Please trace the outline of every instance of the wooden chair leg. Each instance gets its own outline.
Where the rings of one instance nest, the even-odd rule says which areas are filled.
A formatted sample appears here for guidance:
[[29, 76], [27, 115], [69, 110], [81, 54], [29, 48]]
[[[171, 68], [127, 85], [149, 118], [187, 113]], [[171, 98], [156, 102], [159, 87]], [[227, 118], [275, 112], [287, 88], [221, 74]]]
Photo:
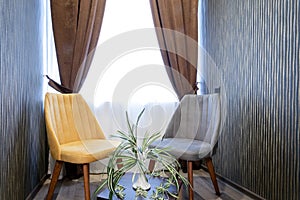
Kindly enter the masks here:
[[150, 160], [148, 167], [148, 170], [151, 172], [153, 172], [155, 165], [155, 160]]
[[84, 180], [84, 188], [85, 196], [85, 200], [90, 200], [90, 192], [89, 177], [89, 164], [87, 163], [88, 164], [83, 164], [83, 168]]
[[205, 159], [206, 161], [206, 163], [208, 170], [209, 173], [214, 187], [216, 194], [216, 195], [220, 196], [220, 193], [217, 181], [216, 176], [214, 169], [214, 168], [211, 157], [209, 157]]
[[188, 166], [188, 180], [190, 184], [189, 188], [188, 186], [189, 192], [189, 200], [193, 200], [194, 199], [193, 184], [193, 163], [192, 161], [188, 161], [187, 166], [188, 164], [187, 168]]
[[122, 163], [122, 159], [120, 158], [118, 158], [116, 162], [117, 164], [118, 169], [121, 169], [123, 166], [124, 165], [120, 163]]
[[55, 166], [53, 171], [51, 180], [50, 184], [46, 198], [46, 200], [51, 200], [53, 196], [56, 184], [57, 184], [57, 182], [62, 166], [64, 162], [62, 161], [56, 161]]

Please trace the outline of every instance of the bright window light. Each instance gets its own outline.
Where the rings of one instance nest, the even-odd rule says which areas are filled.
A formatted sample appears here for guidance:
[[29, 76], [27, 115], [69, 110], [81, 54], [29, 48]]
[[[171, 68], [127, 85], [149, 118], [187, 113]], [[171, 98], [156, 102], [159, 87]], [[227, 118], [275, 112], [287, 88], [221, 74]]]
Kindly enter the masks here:
[[107, 0], [106, 3], [105, 10], [102, 27], [99, 40], [100, 43], [121, 33], [134, 30], [135, 29], [150, 28], [154, 27], [153, 23], [151, 10], [149, 0]]
[[[155, 49], [142, 48], [127, 52], [111, 62], [109, 66], [105, 70], [101, 78], [97, 84], [96, 95], [97, 103], [117, 101], [119, 103], [136, 103], [140, 105], [150, 103], [177, 102], [178, 100], [170, 82], [164, 66], [159, 48], [158, 42], [156, 40]], [[148, 0], [111, 0], [107, 1], [101, 30], [98, 45], [100, 45], [112, 38], [126, 32], [139, 29], [154, 28], [150, 4]], [[154, 30], [152, 34], [156, 37]], [[150, 67], [152, 69], [147, 72]], [[140, 83], [137, 79], [141, 79]], [[121, 87], [124, 89], [119, 89]]]

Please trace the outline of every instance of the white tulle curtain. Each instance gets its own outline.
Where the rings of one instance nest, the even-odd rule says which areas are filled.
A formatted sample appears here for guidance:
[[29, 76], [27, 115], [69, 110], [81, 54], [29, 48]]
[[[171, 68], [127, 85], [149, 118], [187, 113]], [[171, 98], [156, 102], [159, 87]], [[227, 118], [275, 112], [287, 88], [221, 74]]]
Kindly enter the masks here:
[[[137, 117], [141, 111], [141, 110], [145, 108], [145, 110], [140, 120], [139, 124], [139, 128], [138, 137], [143, 137], [146, 132], [152, 133], [159, 132], [163, 134], [167, 124], [169, 121], [178, 103], [179, 102], [149, 102], [145, 104], [133, 104], [110, 102], [102, 102], [96, 108], [94, 103], [90, 101], [91, 97], [85, 96], [82, 94], [92, 109], [96, 116], [107, 138], [109, 138], [119, 130], [127, 131], [126, 113], [127, 111], [131, 123], [135, 123]], [[100, 173], [105, 172], [105, 167], [107, 163], [108, 159], [104, 159], [90, 164], [90, 173]]]

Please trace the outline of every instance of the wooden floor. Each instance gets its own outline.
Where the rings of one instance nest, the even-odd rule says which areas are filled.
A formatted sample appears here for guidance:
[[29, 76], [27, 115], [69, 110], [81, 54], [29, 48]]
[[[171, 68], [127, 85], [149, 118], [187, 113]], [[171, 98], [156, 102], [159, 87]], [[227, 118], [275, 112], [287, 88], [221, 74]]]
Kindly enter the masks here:
[[[246, 200], [253, 199], [246, 195], [226, 184], [220, 180], [218, 180], [219, 187], [220, 189], [221, 195], [220, 197], [216, 196], [208, 173], [203, 170], [194, 170], [194, 183], [195, 195], [194, 199], [197, 200]], [[80, 178], [76, 180], [72, 180], [64, 179], [59, 181], [56, 187], [55, 194], [53, 199], [60, 200], [80, 200], [84, 199], [83, 178]], [[104, 175], [90, 174], [90, 183], [91, 195], [94, 191]], [[34, 200], [40, 200], [44, 199], [47, 193], [48, 187], [49, 187], [50, 179], [47, 179], [44, 184], [35, 197]], [[179, 199], [183, 200], [188, 199], [188, 194], [187, 189], [183, 186]]]

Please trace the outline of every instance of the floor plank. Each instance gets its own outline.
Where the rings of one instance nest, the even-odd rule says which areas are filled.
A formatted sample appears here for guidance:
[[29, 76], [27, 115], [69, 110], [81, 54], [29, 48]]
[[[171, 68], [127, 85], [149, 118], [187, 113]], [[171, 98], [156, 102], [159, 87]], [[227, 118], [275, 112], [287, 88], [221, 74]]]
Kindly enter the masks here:
[[[196, 200], [248, 200], [253, 199], [218, 179], [218, 182], [221, 193], [221, 196], [219, 197], [216, 195], [211, 181], [208, 173], [203, 170], [194, 170], [194, 191], [195, 189], [194, 198]], [[70, 180], [66, 178], [59, 180], [56, 188], [53, 200], [70, 200], [68, 199], [76, 200], [80, 200], [84, 199], [83, 178], [81, 178], [74, 180]], [[90, 177], [90, 187], [91, 195], [93, 194], [102, 178], [105, 178], [105, 175], [91, 174]], [[44, 199], [47, 193], [50, 182], [50, 179], [47, 179], [33, 200], [40, 200]], [[188, 199], [188, 192], [187, 188], [183, 187], [178, 198], [183, 200]], [[185, 176], [188, 174], [181, 173]]]

